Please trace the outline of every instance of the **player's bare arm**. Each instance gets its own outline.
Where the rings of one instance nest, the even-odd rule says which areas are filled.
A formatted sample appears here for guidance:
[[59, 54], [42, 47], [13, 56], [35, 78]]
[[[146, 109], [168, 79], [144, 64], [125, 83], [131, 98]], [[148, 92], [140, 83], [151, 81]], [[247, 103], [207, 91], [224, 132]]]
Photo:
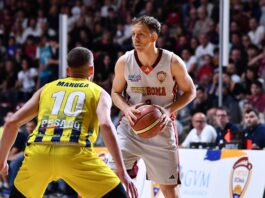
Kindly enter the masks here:
[[122, 93], [124, 90], [126, 86], [126, 81], [124, 77], [124, 71], [125, 63], [124, 56], [121, 56], [118, 60], [115, 66], [115, 76], [113, 82], [111, 96], [112, 94], [112, 99], [114, 103], [125, 115], [131, 125], [133, 126], [137, 118], [134, 114], [141, 113], [135, 108], [139, 105], [129, 106], [122, 95]]
[[115, 127], [112, 122], [110, 117], [110, 113], [111, 105], [112, 105], [111, 98], [107, 92], [102, 89], [101, 94], [97, 108], [97, 114], [99, 121], [100, 127], [102, 134], [103, 139], [105, 144], [109, 150], [116, 164], [117, 172], [118, 175], [122, 182], [126, 187], [127, 195], [131, 194], [131, 197], [134, 198], [138, 197], [138, 195], [137, 190], [128, 174], [127, 173], [125, 166], [122, 160], [122, 156], [117, 141], [116, 135], [116, 131]]
[[0, 144], [0, 172], [7, 174], [8, 169], [7, 160], [8, 153], [16, 138], [19, 127], [32, 119], [38, 114], [39, 100], [40, 94], [42, 89], [39, 89], [26, 104], [22, 106], [23, 107], [19, 110], [8, 119], [4, 126], [4, 129], [2, 138]]
[[186, 69], [185, 64], [182, 60], [181, 58], [174, 54], [172, 58], [171, 66], [171, 70], [173, 77], [175, 80], [177, 84], [179, 91], [180, 89], [183, 93], [178, 99], [178, 100], [167, 107], [167, 109], [169, 112], [171, 114], [179, 110], [188, 104], [195, 98], [196, 94], [196, 90], [193, 82]]

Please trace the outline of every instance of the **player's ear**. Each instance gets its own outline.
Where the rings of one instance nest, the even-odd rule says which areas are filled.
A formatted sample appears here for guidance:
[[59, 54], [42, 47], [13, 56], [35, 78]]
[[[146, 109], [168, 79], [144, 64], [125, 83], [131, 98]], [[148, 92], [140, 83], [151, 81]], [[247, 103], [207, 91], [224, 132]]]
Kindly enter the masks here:
[[94, 75], [94, 66], [89, 66], [88, 73], [89, 71], [89, 80], [92, 81], [93, 81]]
[[158, 34], [154, 32], [153, 32], [151, 36], [152, 41], [155, 42], [158, 38]]
[[66, 71], [67, 76], [70, 76], [71, 70], [71, 69], [72, 68], [68, 67], [67, 66]]

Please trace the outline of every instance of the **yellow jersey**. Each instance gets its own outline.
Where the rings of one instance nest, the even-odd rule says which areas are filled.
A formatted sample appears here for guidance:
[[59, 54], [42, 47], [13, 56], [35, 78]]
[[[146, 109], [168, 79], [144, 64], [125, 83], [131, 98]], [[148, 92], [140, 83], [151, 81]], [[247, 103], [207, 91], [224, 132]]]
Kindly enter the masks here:
[[64, 144], [77, 145], [88, 147], [92, 147], [97, 138], [98, 134], [99, 125], [96, 111], [102, 88], [94, 83], [85, 79], [77, 78], [66, 78], [54, 81], [45, 85], [41, 93], [39, 101], [39, 109], [37, 126], [33, 132], [29, 137], [28, 143]]

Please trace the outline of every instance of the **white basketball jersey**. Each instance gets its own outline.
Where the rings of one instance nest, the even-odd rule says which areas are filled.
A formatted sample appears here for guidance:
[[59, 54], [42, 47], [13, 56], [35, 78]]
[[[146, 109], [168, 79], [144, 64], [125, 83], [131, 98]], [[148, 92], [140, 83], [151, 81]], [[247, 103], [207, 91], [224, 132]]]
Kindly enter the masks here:
[[126, 95], [129, 104], [132, 105], [140, 103], [152, 104], [156, 104], [162, 106], [172, 103], [175, 99], [176, 91], [176, 84], [171, 72], [171, 64], [173, 53], [169, 51], [163, 49], [159, 49], [159, 55], [157, 59], [152, 67], [142, 65], [138, 58], [135, 50], [128, 51], [125, 55], [125, 67], [124, 76], [127, 82]]

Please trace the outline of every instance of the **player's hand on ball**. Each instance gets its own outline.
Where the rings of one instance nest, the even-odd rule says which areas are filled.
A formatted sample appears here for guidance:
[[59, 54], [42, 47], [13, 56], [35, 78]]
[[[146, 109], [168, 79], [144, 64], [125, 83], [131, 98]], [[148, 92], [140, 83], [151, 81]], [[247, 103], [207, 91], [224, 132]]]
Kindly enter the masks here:
[[168, 123], [170, 120], [170, 113], [167, 109], [162, 107], [158, 105], [154, 105], [159, 108], [162, 113], [162, 115], [160, 119], [160, 133], [162, 133], [166, 127]]
[[143, 103], [139, 103], [141, 104], [137, 104], [132, 106], [127, 107], [124, 112], [125, 116], [129, 122], [132, 127], [137, 119], [137, 116], [135, 115], [142, 113], [137, 109], [138, 107], [143, 105]]

